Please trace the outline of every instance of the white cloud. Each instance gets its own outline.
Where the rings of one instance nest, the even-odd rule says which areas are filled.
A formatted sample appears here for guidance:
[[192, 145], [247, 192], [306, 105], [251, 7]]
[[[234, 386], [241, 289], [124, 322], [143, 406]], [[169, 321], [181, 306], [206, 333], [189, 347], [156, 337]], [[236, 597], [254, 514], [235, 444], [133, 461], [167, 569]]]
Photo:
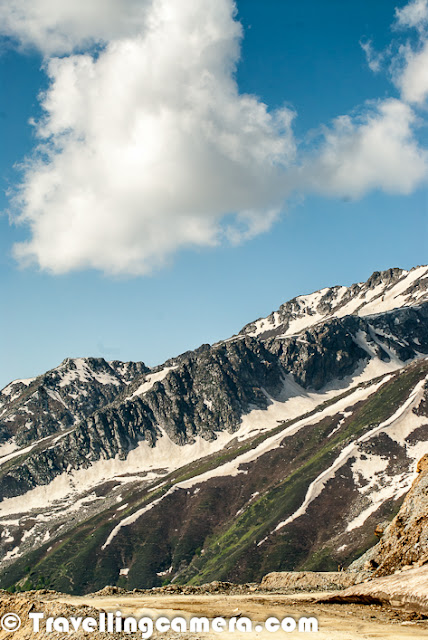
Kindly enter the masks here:
[[407, 27], [420, 29], [424, 29], [424, 28], [428, 22], [428, 0], [413, 0], [401, 9], [396, 9], [395, 13], [396, 17], [397, 25], [401, 27]]
[[372, 43], [369, 39], [368, 41], [361, 41], [360, 45], [364, 52], [366, 56], [367, 63], [370, 69], [375, 73], [377, 73], [381, 70], [384, 57], [384, 53], [375, 51], [373, 47]]
[[394, 77], [395, 83], [400, 90], [403, 100], [412, 104], [422, 105], [425, 101], [428, 95], [428, 40], [424, 40], [416, 52], [409, 46], [402, 47], [400, 51], [401, 55], [401, 65], [399, 65], [399, 70], [395, 72]]
[[100, 42], [107, 42], [116, 38], [136, 35], [144, 29], [147, 23], [147, 15], [153, 0], [0, 0], [0, 32], [4, 35], [17, 39], [23, 47], [35, 47], [46, 55], [69, 53], [76, 49]]
[[426, 28], [428, 24], [428, 0], [413, 0], [401, 9], [396, 9], [396, 22], [394, 26], [402, 28], [415, 28], [418, 32], [417, 44], [408, 41], [399, 47], [398, 54], [392, 61], [391, 68], [393, 81], [400, 91], [402, 99], [406, 102], [418, 106], [423, 106], [428, 94], [428, 36]]
[[[290, 126], [294, 114], [288, 108], [269, 113], [265, 105], [250, 95], [239, 95], [233, 76], [234, 65], [239, 55], [240, 25], [232, 19], [234, 7], [232, 2], [205, 0], [158, 1], [150, 14], [151, 26], [143, 36], [115, 40], [95, 59], [88, 54], [52, 59], [46, 68], [52, 83], [42, 101], [46, 116], [38, 126], [38, 134], [48, 142], [42, 148], [49, 158], [30, 161], [18, 199], [21, 221], [31, 225], [32, 239], [16, 247], [16, 255], [23, 261], [35, 261], [43, 268], [58, 273], [77, 268], [93, 267], [109, 272], [145, 273], [162, 264], [173, 252], [183, 247], [215, 245], [223, 235], [235, 242], [269, 228], [281, 207], [283, 188], [280, 168], [290, 163], [294, 156], [294, 144]], [[230, 214], [237, 214], [235, 225]]]
[[412, 128], [415, 122], [415, 115], [409, 106], [396, 99], [390, 99], [381, 102], [359, 118], [344, 116], [337, 118], [331, 129], [326, 129], [323, 142], [315, 158], [305, 164], [301, 171], [300, 181], [305, 185], [311, 185], [314, 191], [341, 197], [357, 198], [374, 189], [381, 189], [388, 193], [409, 193], [428, 176], [428, 153], [420, 149], [413, 135]]
[[[324, 130], [317, 150], [301, 158], [292, 134], [293, 112], [287, 108], [271, 111], [255, 96], [240, 94], [233, 74], [240, 55], [241, 26], [234, 18], [234, 0], [94, 0], [69, 4], [43, 0], [0, 2], [0, 30], [38, 48], [45, 54], [49, 88], [41, 98], [45, 116], [35, 126], [41, 144], [25, 165], [22, 183], [15, 199], [16, 219], [31, 230], [29, 241], [15, 245], [15, 254], [22, 263], [35, 263], [54, 274], [92, 267], [108, 273], [144, 274], [162, 265], [182, 248], [212, 246], [224, 241], [237, 243], [270, 229], [292, 190], [358, 198], [368, 191], [379, 188], [392, 193], [408, 193], [427, 178], [427, 153], [419, 148], [413, 134], [418, 122], [410, 106], [392, 98], [365, 109], [360, 117], [342, 116]], [[67, 53], [94, 42], [107, 42], [100, 51], [54, 58], [51, 51]]]

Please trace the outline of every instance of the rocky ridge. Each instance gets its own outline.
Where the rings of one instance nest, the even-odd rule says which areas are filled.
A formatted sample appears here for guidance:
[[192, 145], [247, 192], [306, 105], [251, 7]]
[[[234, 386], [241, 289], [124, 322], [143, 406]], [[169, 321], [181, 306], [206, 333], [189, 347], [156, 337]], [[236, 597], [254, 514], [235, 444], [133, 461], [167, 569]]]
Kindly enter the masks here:
[[100, 408], [112, 402], [136, 377], [149, 371], [144, 363], [132, 362], [124, 363], [117, 361], [108, 362], [101, 358], [67, 358], [59, 366], [36, 378], [14, 381], [6, 386], [0, 393], [0, 443], [8, 443], [10, 452], [14, 447], [25, 446], [52, 434], [60, 432], [76, 424]]
[[279, 309], [268, 316], [246, 325], [239, 333], [265, 338], [276, 336], [287, 336], [296, 334], [309, 327], [333, 317], [341, 318], [350, 315], [363, 316], [386, 312], [398, 307], [415, 306], [427, 300], [428, 290], [428, 268], [423, 265], [407, 271], [395, 268], [380, 272], [375, 272], [366, 282], [353, 284], [351, 287], [337, 286], [326, 288], [308, 295], [299, 296], [283, 304]]

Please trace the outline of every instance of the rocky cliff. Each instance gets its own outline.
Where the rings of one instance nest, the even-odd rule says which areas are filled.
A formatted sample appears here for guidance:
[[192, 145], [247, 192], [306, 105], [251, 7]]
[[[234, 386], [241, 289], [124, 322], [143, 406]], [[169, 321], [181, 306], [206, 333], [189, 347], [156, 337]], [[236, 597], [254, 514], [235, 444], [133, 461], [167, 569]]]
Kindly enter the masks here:
[[7, 443], [9, 450], [27, 445], [53, 433], [57, 433], [79, 422], [98, 409], [111, 403], [136, 377], [150, 370], [142, 363], [124, 363], [116, 361], [107, 362], [102, 358], [67, 358], [59, 366], [36, 378], [15, 381], [6, 386], [0, 393], [0, 443]]
[[[417, 464], [417, 476], [398, 513], [386, 529], [379, 532], [382, 536], [380, 542], [364, 556], [365, 567], [374, 571], [375, 576], [389, 575], [404, 568], [408, 569], [413, 566], [421, 566], [428, 563], [428, 454], [425, 454]], [[414, 412], [425, 415], [427, 404], [425, 400]], [[361, 559], [358, 564], [362, 564]]]

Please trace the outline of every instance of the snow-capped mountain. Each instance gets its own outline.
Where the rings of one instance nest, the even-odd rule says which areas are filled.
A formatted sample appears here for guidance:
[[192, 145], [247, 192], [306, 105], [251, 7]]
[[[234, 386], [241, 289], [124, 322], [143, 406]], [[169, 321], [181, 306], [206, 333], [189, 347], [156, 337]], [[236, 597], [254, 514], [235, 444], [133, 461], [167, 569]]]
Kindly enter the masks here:
[[[3, 552], [1, 586], [44, 583], [76, 593], [115, 582], [129, 587], [157, 585], [166, 579], [196, 580], [221, 578], [251, 580], [272, 569], [329, 568], [338, 562], [349, 562], [371, 544], [375, 522], [393, 515], [414, 477], [416, 462], [427, 449], [428, 426], [418, 407], [427, 401], [428, 351], [428, 267], [418, 267], [408, 272], [396, 269], [374, 274], [366, 283], [329, 289], [293, 299], [267, 318], [248, 325], [237, 335], [211, 346], [206, 344], [150, 370], [142, 363], [119, 363], [90, 358], [66, 360], [57, 368], [33, 380], [14, 381], [0, 395], [0, 547]], [[78, 560], [64, 570], [64, 553], [73, 556], [82, 545]], [[25, 566], [38, 567], [25, 579]]]
[[350, 287], [338, 286], [323, 289], [311, 294], [299, 296], [285, 303], [276, 311], [269, 315], [245, 326], [240, 332], [263, 339], [272, 336], [288, 336], [300, 333], [306, 329], [332, 318], [342, 318], [348, 315], [365, 316], [382, 313], [398, 308], [418, 305], [428, 299], [428, 266], [420, 266], [408, 271], [396, 268], [381, 272], [375, 272], [366, 282], [354, 284]]
[[36, 378], [16, 380], [6, 386], [0, 393], [0, 444], [5, 443], [3, 451], [12, 447], [16, 448], [67, 428], [77, 423], [98, 409], [112, 402], [137, 376], [150, 370], [142, 363], [124, 363], [116, 361], [108, 362], [101, 358], [67, 358], [59, 366]]

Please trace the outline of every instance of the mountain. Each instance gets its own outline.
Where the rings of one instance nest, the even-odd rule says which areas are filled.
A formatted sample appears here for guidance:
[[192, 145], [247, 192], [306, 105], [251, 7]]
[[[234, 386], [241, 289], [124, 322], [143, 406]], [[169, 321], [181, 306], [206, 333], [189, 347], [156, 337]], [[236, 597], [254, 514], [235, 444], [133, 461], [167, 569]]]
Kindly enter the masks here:
[[75, 593], [88, 592], [112, 583], [130, 588], [157, 585], [169, 580], [198, 583], [215, 579], [254, 581], [271, 570], [330, 569], [351, 562], [375, 542], [373, 531], [379, 521], [393, 518], [414, 478], [417, 460], [427, 451], [428, 424], [426, 417], [428, 363], [428, 266], [406, 271], [395, 269], [373, 274], [366, 283], [327, 289], [289, 301], [269, 316], [247, 325], [235, 337], [182, 354], [151, 370], [142, 363], [120, 363], [91, 358], [69, 359], [41, 377], [10, 383], [0, 394], [0, 547], [2, 554], [0, 587], [45, 585]]
[[273, 336], [288, 336], [299, 333], [308, 328], [333, 317], [340, 318], [350, 315], [365, 316], [387, 312], [399, 307], [415, 306], [427, 300], [428, 281], [427, 268], [423, 266], [407, 271], [395, 268], [380, 272], [376, 272], [364, 283], [355, 284], [350, 287], [338, 286], [323, 289], [309, 295], [298, 296], [280, 307], [278, 311], [247, 325], [242, 329], [241, 333], [266, 338]]
[[81, 358], [73, 359], [67, 358], [59, 366], [36, 378], [13, 381], [0, 392], [0, 442], [12, 449], [31, 443], [74, 425], [98, 409], [111, 403], [136, 377], [150, 370], [142, 363], [124, 363], [116, 361], [107, 363], [103, 358]]

